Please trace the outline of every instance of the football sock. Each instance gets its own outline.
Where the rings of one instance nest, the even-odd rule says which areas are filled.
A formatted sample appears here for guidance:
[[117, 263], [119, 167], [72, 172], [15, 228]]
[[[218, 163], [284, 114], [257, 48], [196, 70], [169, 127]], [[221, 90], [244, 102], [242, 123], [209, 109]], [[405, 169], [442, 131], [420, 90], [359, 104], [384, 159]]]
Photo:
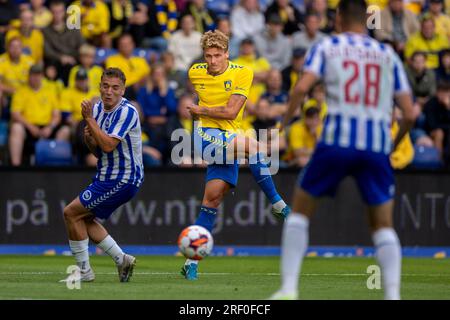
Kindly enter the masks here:
[[195, 225], [199, 225], [205, 228], [210, 232], [212, 232], [212, 231], [217, 214], [217, 208], [210, 208], [205, 206], [201, 206], [199, 215], [195, 221]]
[[309, 219], [304, 215], [292, 212], [287, 218], [283, 228], [281, 255], [281, 262], [282, 282], [281, 291], [285, 293], [296, 293], [298, 289], [298, 282], [303, 258], [307, 250], [309, 234]]
[[185, 265], [192, 264], [198, 264], [199, 261], [198, 260], [186, 259], [185, 264]]
[[401, 263], [401, 247], [395, 230], [391, 228], [382, 228], [373, 233], [372, 237], [376, 250], [376, 258], [381, 268], [385, 299], [388, 300], [399, 300], [400, 298]]
[[69, 240], [69, 245], [71, 249], [71, 251], [75, 258], [77, 266], [80, 268], [81, 272], [85, 272], [89, 271], [90, 268], [88, 246], [89, 242], [89, 238], [87, 238], [87, 239], [79, 241], [77, 241]]
[[282, 200], [275, 187], [270, 173], [270, 169], [268, 167], [264, 162], [264, 156], [262, 153], [258, 153], [249, 157], [249, 166], [252, 174], [255, 180], [272, 204], [274, 204]]
[[97, 244], [97, 247], [101, 249], [106, 253], [115, 261], [116, 265], [121, 265], [123, 262], [124, 254], [122, 250], [117, 244], [115, 240], [109, 235], [107, 235], [101, 242]]

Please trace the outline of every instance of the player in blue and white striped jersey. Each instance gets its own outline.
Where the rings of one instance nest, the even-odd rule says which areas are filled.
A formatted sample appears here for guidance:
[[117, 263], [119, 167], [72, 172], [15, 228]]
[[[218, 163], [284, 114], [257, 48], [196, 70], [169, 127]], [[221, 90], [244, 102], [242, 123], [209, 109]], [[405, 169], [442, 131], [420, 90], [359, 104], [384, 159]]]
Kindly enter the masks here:
[[75, 198], [64, 210], [64, 217], [69, 238], [70, 247], [80, 269], [81, 281], [94, 281], [95, 275], [89, 263], [88, 243], [90, 238], [101, 249], [112, 257], [117, 266], [120, 282], [127, 282], [132, 274], [136, 259], [132, 256], [124, 253], [107, 231], [96, 219], [107, 219], [118, 207], [127, 202], [137, 193], [144, 179], [142, 156], [141, 130], [138, 111], [130, 102], [123, 97], [126, 79], [124, 74], [119, 68], [108, 68], [103, 73], [100, 85], [101, 100], [94, 106], [91, 101], [86, 100], [82, 102], [82, 114], [86, 123], [85, 132], [85, 142], [89, 149], [98, 157], [97, 173], [92, 183]]
[[[394, 187], [393, 169], [390, 164], [389, 155], [412, 126], [416, 117], [409, 87], [401, 61], [391, 47], [378, 42], [366, 35], [367, 6], [364, 0], [341, 0], [338, 7], [337, 24], [341, 30], [341, 34], [323, 39], [312, 47], [307, 54], [302, 78], [298, 81], [291, 95], [289, 109], [280, 128], [285, 127], [311, 87], [320, 79], [325, 83], [328, 110], [322, 134], [312, 158], [300, 175], [298, 185], [294, 192], [292, 212], [286, 221], [283, 232], [281, 269], [282, 277], [282, 288], [271, 297], [277, 299], [297, 297], [298, 278], [302, 260], [307, 248], [309, 221], [315, 210], [318, 198], [327, 195], [334, 195], [339, 184], [347, 175], [355, 178], [363, 199], [369, 209], [369, 221], [379, 265], [380, 263], [386, 299], [400, 299], [401, 247], [392, 222]], [[403, 112], [403, 117], [398, 134], [393, 144], [390, 137], [390, 127], [394, 99]]]

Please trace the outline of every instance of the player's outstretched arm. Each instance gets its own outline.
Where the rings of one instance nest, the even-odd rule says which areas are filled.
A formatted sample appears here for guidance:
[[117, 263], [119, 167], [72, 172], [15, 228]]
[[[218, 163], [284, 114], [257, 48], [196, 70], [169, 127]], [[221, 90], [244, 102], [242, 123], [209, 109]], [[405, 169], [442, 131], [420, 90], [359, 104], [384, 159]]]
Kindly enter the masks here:
[[200, 116], [224, 120], [233, 120], [237, 117], [247, 98], [243, 95], [237, 94], [232, 94], [226, 106], [221, 106], [209, 108], [196, 105], [193, 105], [187, 108], [194, 118]]
[[93, 103], [89, 100], [84, 100], [82, 103], [82, 115], [85, 120], [91, 134], [93, 138], [98, 146], [103, 152], [108, 153], [112, 152], [117, 146], [119, 144], [120, 140], [116, 138], [108, 136], [105, 132], [102, 131], [93, 117]]
[[400, 108], [402, 110], [403, 114], [402, 118], [399, 123], [399, 130], [397, 135], [394, 141], [393, 147], [393, 151], [396, 149], [400, 142], [413, 126], [418, 115], [418, 112], [415, 110], [412, 98], [410, 93], [403, 93], [397, 95], [395, 99], [397, 104]]
[[296, 110], [303, 102], [306, 95], [319, 78], [313, 73], [309, 72], [305, 72], [305, 73], [297, 82], [295, 86], [291, 91], [287, 113], [285, 115], [281, 124], [280, 130], [282, 130], [288, 125], [294, 114]]

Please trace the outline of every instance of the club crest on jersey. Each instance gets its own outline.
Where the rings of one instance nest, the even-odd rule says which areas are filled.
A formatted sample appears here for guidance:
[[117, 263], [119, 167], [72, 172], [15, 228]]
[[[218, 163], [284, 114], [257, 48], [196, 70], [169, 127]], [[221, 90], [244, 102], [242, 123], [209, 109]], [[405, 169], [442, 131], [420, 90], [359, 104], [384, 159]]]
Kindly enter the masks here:
[[229, 91], [231, 90], [232, 82], [231, 80], [228, 80], [224, 81], [224, 87], [225, 91]]
[[90, 190], [85, 190], [87, 191], [83, 192], [82, 196], [83, 200], [88, 201], [91, 199], [92, 195], [92, 194]]

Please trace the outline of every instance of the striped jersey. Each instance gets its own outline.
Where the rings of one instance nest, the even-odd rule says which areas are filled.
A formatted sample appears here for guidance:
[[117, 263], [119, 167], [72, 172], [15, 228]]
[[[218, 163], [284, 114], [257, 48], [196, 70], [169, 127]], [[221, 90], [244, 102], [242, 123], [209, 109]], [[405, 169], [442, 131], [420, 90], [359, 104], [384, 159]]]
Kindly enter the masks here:
[[403, 93], [410, 93], [410, 87], [400, 59], [391, 47], [381, 43], [366, 35], [355, 33], [344, 33], [339, 35], [328, 37], [320, 41], [310, 48], [305, 60], [304, 70], [314, 73], [323, 81], [326, 87], [326, 100], [328, 107], [328, 111], [320, 141], [324, 144], [390, 154], [392, 146], [390, 131], [390, 126], [392, 119], [393, 99], [395, 95]]
[[102, 101], [97, 102], [93, 109], [93, 115], [100, 128], [111, 137], [119, 139], [120, 141], [116, 148], [110, 153], [101, 152], [100, 147], [98, 151], [100, 155], [97, 164], [97, 172], [95, 179], [108, 182], [115, 181], [133, 184], [139, 186], [143, 181], [144, 175], [142, 155], [142, 146], [141, 129], [138, 112], [134, 106], [126, 99], [122, 98], [118, 105], [111, 110], [107, 111], [104, 109]]

